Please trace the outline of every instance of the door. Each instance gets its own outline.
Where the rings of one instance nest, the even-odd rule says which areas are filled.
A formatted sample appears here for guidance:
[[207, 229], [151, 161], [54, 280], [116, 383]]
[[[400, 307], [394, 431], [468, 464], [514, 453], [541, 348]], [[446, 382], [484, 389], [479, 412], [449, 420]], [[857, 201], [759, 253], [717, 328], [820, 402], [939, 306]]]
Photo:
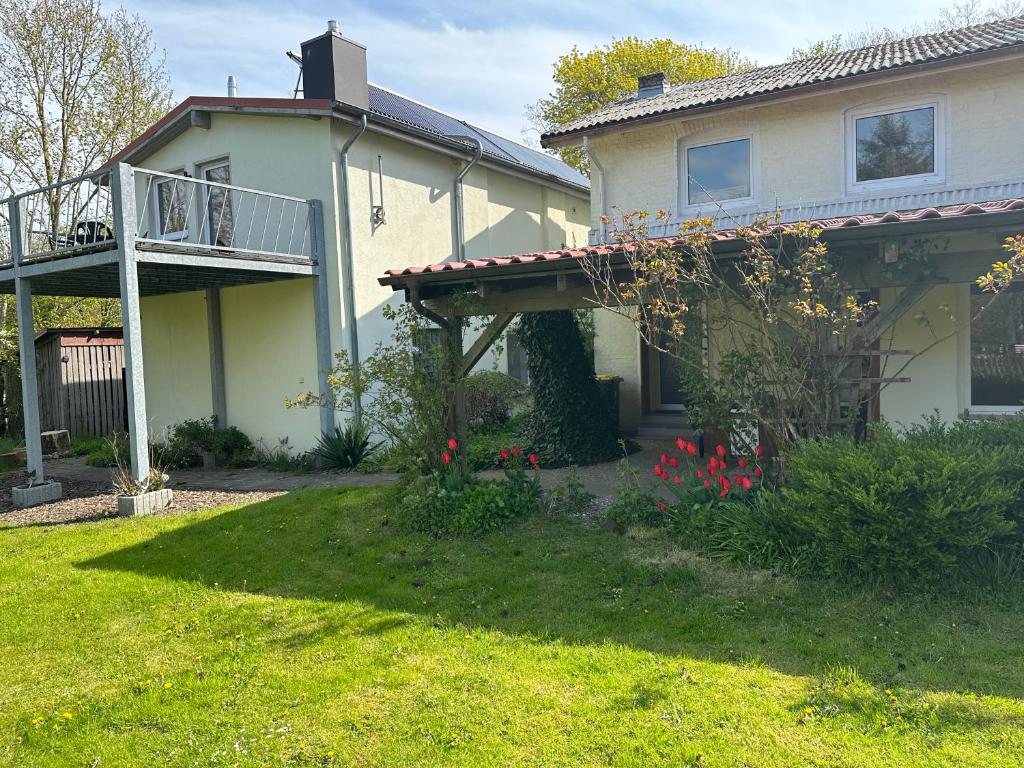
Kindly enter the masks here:
[[683, 340], [673, 339], [663, 331], [659, 336], [657, 347], [648, 346], [651, 395], [651, 410], [658, 412], [679, 412], [685, 410], [689, 399], [687, 394], [685, 380], [688, 373], [701, 370], [707, 363], [707, 342], [704, 322], [701, 314], [695, 313], [686, 320], [686, 333]]
[[206, 187], [206, 203], [204, 237], [206, 244], [221, 247], [231, 247], [234, 242], [234, 224], [232, 191], [223, 187], [214, 185], [229, 185], [231, 181], [230, 165], [226, 160], [202, 167], [202, 180], [213, 183]]

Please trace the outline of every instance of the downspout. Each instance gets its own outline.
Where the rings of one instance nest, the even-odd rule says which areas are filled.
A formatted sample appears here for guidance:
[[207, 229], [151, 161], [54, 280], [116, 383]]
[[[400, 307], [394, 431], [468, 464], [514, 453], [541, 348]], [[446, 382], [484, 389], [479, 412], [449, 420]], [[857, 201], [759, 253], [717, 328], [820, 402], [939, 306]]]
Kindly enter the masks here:
[[605, 169], [593, 151], [590, 144], [589, 136], [584, 135], [582, 141], [582, 145], [590, 163], [596, 169], [598, 181], [600, 189], [600, 206], [598, 207], [600, 230], [601, 245], [607, 242], [606, 225], [604, 221], [605, 199]]
[[483, 149], [480, 141], [472, 137], [460, 137], [468, 140], [474, 144], [474, 156], [460, 171], [454, 181], [453, 232], [453, 259], [459, 261], [465, 261], [465, 233], [463, 181], [469, 172], [482, 158]]
[[[349, 191], [349, 161], [348, 154], [351, 147], [363, 134], [367, 127], [367, 116], [363, 114], [354, 132], [345, 142], [340, 151], [341, 175], [340, 173], [341, 189], [340, 201], [343, 209], [342, 216], [342, 235], [344, 250], [341, 262], [341, 274], [343, 286], [343, 319], [348, 332], [348, 342], [350, 361], [354, 371], [358, 371], [360, 363], [357, 320], [355, 306], [353, 242], [351, 207]], [[353, 414], [357, 419], [361, 414], [361, 394], [357, 385], [353, 399]]]

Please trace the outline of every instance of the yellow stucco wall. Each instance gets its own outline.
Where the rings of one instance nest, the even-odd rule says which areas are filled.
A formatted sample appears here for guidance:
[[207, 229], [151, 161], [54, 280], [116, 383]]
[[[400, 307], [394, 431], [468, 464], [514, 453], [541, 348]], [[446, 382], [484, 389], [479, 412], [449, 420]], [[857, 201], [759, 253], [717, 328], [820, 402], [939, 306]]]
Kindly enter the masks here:
[[294, 280], [222, 289], [221, 298], [227, 413], [228, 421], [255, 439], [261, 438], [272, 449], [278, 440], [287, 437], [290, 445], [298, 452], [312, 448], [320, 431], [318, 409], [285, 409], [284, 399], [317, 388], [317, 373], [313, 305], [313, 279]]
[[[881, 411], [884, 418], [895, 424], [911, 424], [937, 412], [943, 420], [951, 421], [968, 406], [964, 375], [970, 362], [963, 352], [969, 348], [969, 330], [962, 328], [970, 318], [969, 284], [937, 286], [902, 317], [881, 341], [881, 348], [924, 353], [908, 361], [906, 357], [884, 358], [883, 376], [909, 377], [911, 382], [886, 385], [881, 392]], [[880, 305], [883, 309], [894, 300], [897, 291], [887, 288], [881, 295]]]
[[[353, 147], [350, 156], [350, 192], [352, 213], [355, 307], [362, 356], [390, 338], [391, 329], [381, 312], [384, 303], [404, 299], [376, 283], [387, 268], [441, 262], [453, 255], [451, 210], [453, 181], [464, 161], [369, 130]], [[340, 149], [353, 127], [330, 119], [213, 113], [210, 129], [191, 128], [135, 164], [139, 167], [198, 176], [206, 163], [228, 159], [234, 185], [323, 201], [329, 313], [334, 352], [348, 347], [341, 274], [342, 241], [339, 200]], [[317, 411], [285, 410], [283, 399], [316, 386], [316, 356], [311, 279], [223, 289], [222, 312], [228, 422], [271, 446], [286, 435], [296, 450], [309, 449], [320, 430]], [[585, 243], [590, 216], [587, 196], [480, 164], [470, 172], [465, 183], [467, 256], [474, 258]], [[144, 300], [143, 325], [147, 359], [147, 404], [152, 425], [161, 429], [183, 419], [212, 413], [205, 299], [202, 293]], [[384, 172], [383, 186], [386, 224], [374, 225], [370, 206], [380, 204], [379, 154]], [[490, 354], [479, 367], [504, 366], [503, 354]], [[172, 376], [168, 374], [169, 360], [177, 360]]]
[[633, 320], [610, 310], [601, 309], [594, 312], [595, 351], [595, 370], [598, 375], [612, 375], [621, 377], [620, 389], [619, 428], [625, 432], [633, 432], [639, 426], [642, 416], [641, 370], [642, 366], [641, 342]]
[[213, 413], [208, 330], [205, 292], [191, 292], [143, 298], [141, 304], [143, 350], [147, 416], [152, 438], [160, 441], [170, 426], [186, 419], [206, 417]]
[[[912, 185], [883, 193], [887, 196], [1024, 178], [1024, 155], [1014, 149], [1019, 145], [1019, 105], [1024, 95], [1021, 60], [960, 69], [778, 103], [730, 111], [646, 127], [629, 127], [618, 133], [594, 136], [592, 146], [605, 169], [605, 190], [594, 189], [591, 223], [596, 229], [601, 212], [610, 213], [612, 204], [624, 210], [665, 210], [691, 218], [680, 195], [679, 146], [751, 135], [753, 146], [755, 204], [735, 209], [740, 212], [875, 197], [882, 193], [847, 193], [845, 159], [846, 115], [850, 109], [940, 96], [945, 98], [945, 183], [931, 186]], [[704, 215], [714, 215], [716, 210], [703, 210]]]

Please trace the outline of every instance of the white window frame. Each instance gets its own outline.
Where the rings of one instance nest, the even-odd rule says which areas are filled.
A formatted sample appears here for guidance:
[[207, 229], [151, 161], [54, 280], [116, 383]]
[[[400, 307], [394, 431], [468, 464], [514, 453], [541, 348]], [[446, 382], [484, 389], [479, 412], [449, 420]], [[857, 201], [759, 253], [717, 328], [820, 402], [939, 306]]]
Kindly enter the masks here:
[[[744, 133], [725, 135], [711, 139], [705, 138], [694, 141], [681, 140], [678, 145], [679, 158], [677, 164], [679, 171], [679, 182], [677, 186], [678, 206], [683, 211], [692, 212], [720, 207], [726, 209], [755, 205], [757, 193], [757, 184], [755, 155], [757, 150], [755, 135], [751, 132]], [[740, 198], [734, 198], [727, 200], [713, 200], [691, 203], [689, 199], [689, 181], [688, 154], [689, 150], [712, 146], [746, 139], [749, 143], [749, 179], [750, 195]]]
[[[966, 411], [969, 415], [986, 416], [1010, 416], [1018, 414], [1024, 411], [1024, 405], [973, 405], [972, 368], [972, 325], [969, 325], [960, 332], [959, 352], [961, 361], [961, 390], [964, 394], [966, 402], [962, 404], [961, 411]], [[966, 287], [966, 299], [960, 299], [966, 304], [960, 314], [969, 317], [972, 309], [971, 304], [971, 285]]]
[[[160, 189], [163, 184], [174, 183], [180, 183], [187, 188], [187, 183], [172, 179], [165, 179], [157, 177], [152, 187], [152, 206], [153, 216], [151, 224], [153, 231], [152, 239], [171, 242], [187, 240], [189, 236], [189, 212], [187, 208], [185, 212], [186, 218], [186, 228], [178, 231], [161, 233]], [[163, 171], [171, 175], [185, 177], [186, 169], [180, 167], [174, 170]]]
[[[946, 176], [946, 102], [945, 96], [933, 96], [916, 100], [880, 103], [847, 110], [845, 118], [845, 163], [848, 194], [869, 193], [944, 184]], [[857, 181], [856, 155], [857, 147], [856, 120], [889, 114], [910, 111], [924, 108], [933, 108], [933, 172], [865, 181]]]

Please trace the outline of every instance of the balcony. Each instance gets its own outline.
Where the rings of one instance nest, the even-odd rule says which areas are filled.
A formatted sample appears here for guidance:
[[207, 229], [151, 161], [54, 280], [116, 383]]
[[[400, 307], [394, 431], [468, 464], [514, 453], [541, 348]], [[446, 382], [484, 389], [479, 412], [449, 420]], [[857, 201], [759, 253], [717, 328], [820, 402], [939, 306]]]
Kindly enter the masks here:
[[[318, 366], [323, 369], [321, 387], [326, 389], [326, 372], [331, 366], [330, 326], [327, 316], [327, 286], [320, 273], [324, 243], [322, 206], [318, 201], [122, 165], [13, 196], [0, 205], [0, 293], [16, 294], [28, 464], [33, 483], [43, 483], [32, 315], [32, 295], [120, 298], [125, 342], [125, 372], [132, 467], [137, 482], [144, 486], [149, 477], [148, 438], [145, 405], [140, 297], [205, 289], [211, 340], [211, 379], [214, 383], [213, 403], [223, 403], [223, 360], [219, 358], [219, 288], [298, 278], [314, 278], [313, 295]], [[332, 414], [320, 414], [325, 430], [333, 424]]]
[[119, 297], [118, 265], [126, 255], [137, 264], [140, 292], [142, 296], [208, 287], [210, 281], [223, 285], [314, 274], [319, 257], [316, 248], [322, 241], [320, 202], [122, 165], [22, 194], [6, 200], [8, 217], [0, 223], [0, 292], [13, 293], [15, 273], [33, 278], [36, 294]]

